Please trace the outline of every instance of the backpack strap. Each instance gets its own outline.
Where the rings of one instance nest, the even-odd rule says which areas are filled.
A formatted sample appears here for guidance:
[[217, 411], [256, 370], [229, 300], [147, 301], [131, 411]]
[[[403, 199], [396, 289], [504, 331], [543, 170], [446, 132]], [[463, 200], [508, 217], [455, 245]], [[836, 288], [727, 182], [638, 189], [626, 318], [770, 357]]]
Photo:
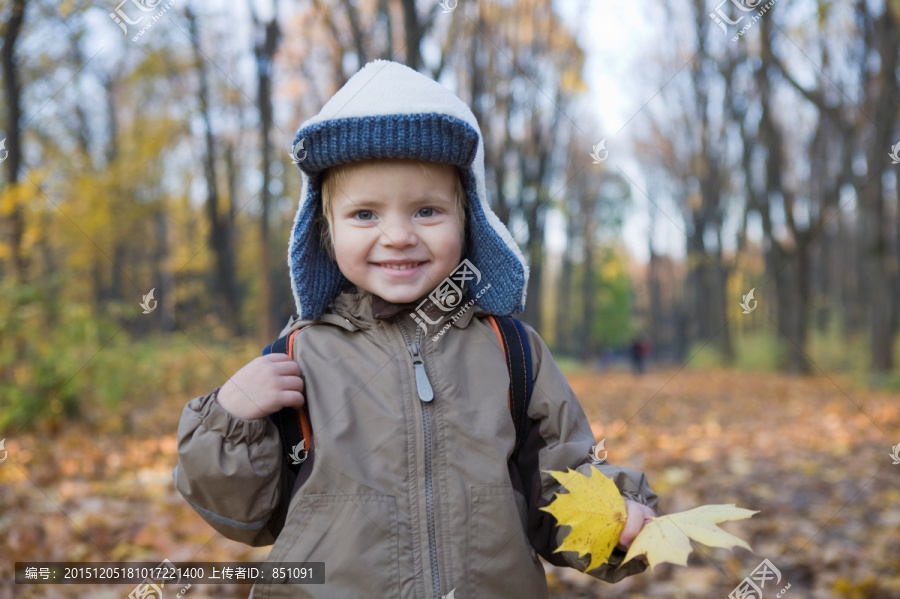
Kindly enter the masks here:
[[512, 457], [513, 461], [517, 460], [519, 452], [524, 445], [530, 420], [527, 413], [533, 390], [533, 379], [530, 344], [523, 324], [518, 320], [510, 316], [499, 316], [489, 315], [488, 319], [492, 327], [497, 334], [505, 355], [510, 379], [510, 386], [508, 396], [508, 404], [516, 430], [516, 444]]
[[[312, 431], [308, 414], [308, 409], [305, 404], [300, 410], [290, 407], [286, 407], [268, 417], [275, 423], [281, 434], [283, 454], [291, 461], [287, 464], [294, 474], [297, 474], [303, 461], [307, 458], [312, 447]], [[263, 355], [274, 353], [283, 353], [293, 357], [293, 346], [294, 338], [299, 331], [298, 329], [279, 339], [263, 350]]]

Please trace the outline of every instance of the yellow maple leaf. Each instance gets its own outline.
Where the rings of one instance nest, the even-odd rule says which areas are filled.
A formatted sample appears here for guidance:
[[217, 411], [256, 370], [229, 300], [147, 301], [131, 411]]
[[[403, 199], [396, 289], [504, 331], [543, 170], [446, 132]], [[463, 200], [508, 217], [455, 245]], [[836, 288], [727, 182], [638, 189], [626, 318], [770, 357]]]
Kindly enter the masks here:
[[691, 540], [710, 547], [731, 548], [737, 546], [752, 551], [751, 547], [743, 540], [719, 528], [716, 524], [721, 522], [748, 518], [759, 512], [742, 508], [738, 508], [733, 504], [725, 505], [706, 505], [682, 512], [654, 518], [645, 524], [631, 545], [623, 563], [644, 554], [651, 567], [664, 562], [687, 566], [687, 558], [692, 551]]
[[555, 552], [576, 551], [580, 558], [590, 552], [591, 560], [587, 570], [591, 570], [605, 563], [615, 547], [626, 522], [626, 510], [624, 500], [614, 482], [592, 466], [591, 476], [585, 476], [571, 469], [567, 472], [557, 471], [545, 471], [552, 475], [569, 493], [557, 493], [553, 501], [547, 506], [540, 509], [553, 515], [560, 526], [569, 526], [571, 529]]

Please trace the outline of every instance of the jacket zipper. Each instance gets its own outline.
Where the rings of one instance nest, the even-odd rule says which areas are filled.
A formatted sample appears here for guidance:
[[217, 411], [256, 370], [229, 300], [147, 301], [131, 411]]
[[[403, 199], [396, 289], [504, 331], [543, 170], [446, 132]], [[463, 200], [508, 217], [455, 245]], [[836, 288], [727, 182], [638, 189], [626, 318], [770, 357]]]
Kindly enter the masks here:
[[432, 475], [432, 435], [430, 421], [431, 402], [434, 398], [434, 393], [426, 372], [420, 350], [421, 329], [417, 327], [415, 343], [410, 344], [404, 328], [398, 321], [398, 326], [411, 356], [415, 372], [417, 392], [418, 396], [422, 403], [422, 415], [425, 451], [425, 487], [426, 511], [433, 590], [435, 598], [440, 597], [440, 584], [437, 557], [436, 534], [436, 527], [434, 509], [434, 495]]

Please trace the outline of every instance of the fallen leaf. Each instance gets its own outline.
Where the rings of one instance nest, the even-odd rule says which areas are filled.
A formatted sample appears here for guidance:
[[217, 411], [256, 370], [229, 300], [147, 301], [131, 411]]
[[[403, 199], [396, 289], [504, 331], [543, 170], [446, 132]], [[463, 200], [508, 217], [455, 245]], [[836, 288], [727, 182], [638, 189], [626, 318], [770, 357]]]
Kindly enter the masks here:
[[587, 570], [591, 570], [605, 563], [617, 544], [620, 535], [625, 526], [626, 512], [624, 500], [615, 484], [598, 470], [592, 467], [591, 477], [570, 469], [566, 472], [558, 471], [547, 471], [569, 492], [558, 493], [549, 505], [540, 509], [553, 515], [560, 526], [568, 526], [572, 528], [555, 552], [576, 551], [580, 557], [590, 553], [591, 560]]
[[719, 528], [716, 524], [721, 522], [748, 518], [759, 511], [738, 508], [733, 504], [721, 505], [706, 505], [682, 512], [650, 519], [644, 526], [631, 545], [623, 562], [624, 563], [644, 553], [651, 567], [666, 562], [683, 566], [687, 566], [687, 558], [692, 551], [691, 540], [698, 542], [710, 547], [731, 548], [737, 546], [752, 551], [751, 547], [743, 540]]

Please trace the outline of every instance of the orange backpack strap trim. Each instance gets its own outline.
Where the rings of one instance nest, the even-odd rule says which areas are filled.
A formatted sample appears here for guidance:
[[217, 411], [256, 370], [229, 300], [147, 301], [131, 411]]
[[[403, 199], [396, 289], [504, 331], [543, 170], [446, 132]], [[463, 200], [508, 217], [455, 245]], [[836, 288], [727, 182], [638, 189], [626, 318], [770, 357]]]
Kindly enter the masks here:
[[[286, 407], [268, 417], [275, 423], [280, 432], [283, 450], [290, 468], [296, 475], [302, 462], [306, 460], [312, 447], [312, 430], [308, 412], [308, 408], [305, 404], [302, 409]], [[272, 353], [283, 353], [293, 357], [294, 338], [300, 329], [297, 329], [266, 347], [263, 351], [263, 356]]]
[[[312, 446], [312, 431], [308, 413], [308, 409], [305, 403], [303, 409], [297, 411], [302, 434], [303, 435], [302, 439], [304, 446], [303, 448], [307, 456]], [[288, 355], [293, 358], [293, 349], [294, 339], [300, 329], [294, 331], [289, 335], [288, 351]]]
[[[501, 349], [504, 351], [504, 355], [508, 362], [508, 354], [504, 338], [494, 315], [488, 315], [487, 319], [495, 332], [499, 340]], [[508, 408], [511, 408], [511, 403], [512, 387], [508, 391]]]

